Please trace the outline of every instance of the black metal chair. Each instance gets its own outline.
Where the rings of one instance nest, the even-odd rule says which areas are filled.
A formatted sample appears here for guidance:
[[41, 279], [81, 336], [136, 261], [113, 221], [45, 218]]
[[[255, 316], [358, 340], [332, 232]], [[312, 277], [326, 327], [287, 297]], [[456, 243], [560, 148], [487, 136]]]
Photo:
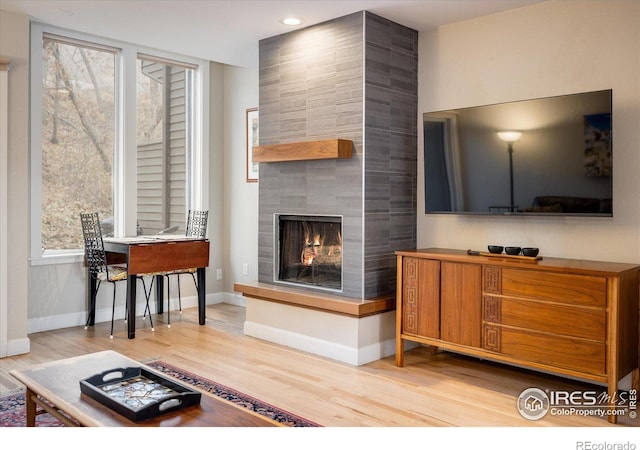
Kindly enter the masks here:
[[[198, 286], [196, 276], [197, 268], [187, 268], [189, 269], [165, 272], [154, 274], [150, 286], [148, 294], [145, 287], [145, 293], [147, 296], [147, 308], [144, 313], [151, 311], [148, 306], [149, 296], [156, 276], [161, 276], [166, 277], [167, 283], [167, 324], [169, 329], [171, 327], [170, 312], [170, 277], [176, 276], [178, 288], [179, 314], [182, 314], [180, 279], [180, 275], [187, 274], [191, 275], [197, 290]], [[208, 210], [189, 210], [186, 225], [185, 236], [204, 239], [206, 235], [208, 220]], [[169, 229], [172, 232], [176, 230], [173, 226]], [[166, 234], [162, 232], [158, 234]]]
[[[186, 228], [185, 235], [189, 237], [194, 237], [204, 239], [206, 236], [208, 220], [208, 211], [189, 210]], [[179, 312], [182, 313], [180, 283], [180, 274], [190, 274], [197, 290], [197, 280], [195, 275], [198, 268], [189, 268], [189, 269], [172, 273], [167, 275], [167, 284], [169, 289], [169, 277], [173, 275], [177, 275], [178, 294], [179, 306]]]
[[[126, 281], [128, 272], [126, 264], [119, 264], [109, 265], [107, 261], [102, 232], [98, 213], [80, 213], [84, 242], [84, 251], [89, 274], [96, 281], [96, 287], [90, 298], [91, 304], [91, 310], [95, 311], [95, 302], [97, 294], [102, 282], [107, 282], [113, 284], [113, 295], [110, 339], [113, 339], [113, 335], [116, 295], [117, 283], [121, 281]], [[91, 320], [90, 314], [84, 327], [87, 329]], [[149, 317], [152, 331], [154, 331], [153, 323], [151, 317]], [[149, 307], [147, 295], [147, 303], [146, 308]]]

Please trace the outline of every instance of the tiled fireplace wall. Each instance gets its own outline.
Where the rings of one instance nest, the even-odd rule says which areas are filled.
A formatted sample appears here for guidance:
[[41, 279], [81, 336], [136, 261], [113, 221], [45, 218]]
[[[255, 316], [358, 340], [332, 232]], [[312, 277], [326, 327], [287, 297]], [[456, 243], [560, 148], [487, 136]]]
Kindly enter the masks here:
[[354, 153], [352, 159], [298, 161], [260, 164], [259, 196], [259, 282], [274, 283], [274, 214], [338, 215], [343, 217], [343, 295], [355, 298], [372, 298], [394, 292], [396, 274], [394, 250], [416, 247], [417, 81], [417, 32], [368, 12], [360, 12], [304, 29], [260, 41], [259, 136], [261, 145], [340, 138], [354, 141]]

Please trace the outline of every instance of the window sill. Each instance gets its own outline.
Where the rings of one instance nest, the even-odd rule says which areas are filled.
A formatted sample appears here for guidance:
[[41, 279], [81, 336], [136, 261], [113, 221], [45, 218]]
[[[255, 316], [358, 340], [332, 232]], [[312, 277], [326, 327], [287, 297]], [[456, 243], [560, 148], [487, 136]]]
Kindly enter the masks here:
[[61, 264], [67, 264], [80, 263], [84, 261], [84, 254], [82, 251], [74, 252], [67, 251], [59, 253], [53, 252], [47, 252], [40, 257], [30, 258], [30, 266], [39, 266]]

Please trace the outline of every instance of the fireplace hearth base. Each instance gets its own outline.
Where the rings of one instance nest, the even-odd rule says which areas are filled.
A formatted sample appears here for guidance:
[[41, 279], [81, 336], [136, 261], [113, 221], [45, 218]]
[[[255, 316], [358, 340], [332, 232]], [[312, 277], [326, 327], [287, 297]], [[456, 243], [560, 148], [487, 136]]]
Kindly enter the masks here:
[[257, 282], [234, 284], [234, 290], [242, 294], [246, 300], [246, 320], [244, 326], [244, 334], [357, 366], [395, 354], [395, 295], [377, 299], [362, 300], [330, 294]]

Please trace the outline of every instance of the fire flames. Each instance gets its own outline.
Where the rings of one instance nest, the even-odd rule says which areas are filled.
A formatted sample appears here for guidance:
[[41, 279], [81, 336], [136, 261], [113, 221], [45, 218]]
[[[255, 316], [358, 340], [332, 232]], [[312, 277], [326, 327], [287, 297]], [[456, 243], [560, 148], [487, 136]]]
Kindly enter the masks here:
[[301, 258], [301, 263], [306, 266], [311, 266], [318, 257], [327, 257], [340, 256], [341, 254], [342, 241], [340, 232], [337, 233], [337, 244], [324, 246], [325, 237], [318, 234], [314, 234], [311, 240], [311, 233], [307, 232], [305, 235], [305, 242]]

